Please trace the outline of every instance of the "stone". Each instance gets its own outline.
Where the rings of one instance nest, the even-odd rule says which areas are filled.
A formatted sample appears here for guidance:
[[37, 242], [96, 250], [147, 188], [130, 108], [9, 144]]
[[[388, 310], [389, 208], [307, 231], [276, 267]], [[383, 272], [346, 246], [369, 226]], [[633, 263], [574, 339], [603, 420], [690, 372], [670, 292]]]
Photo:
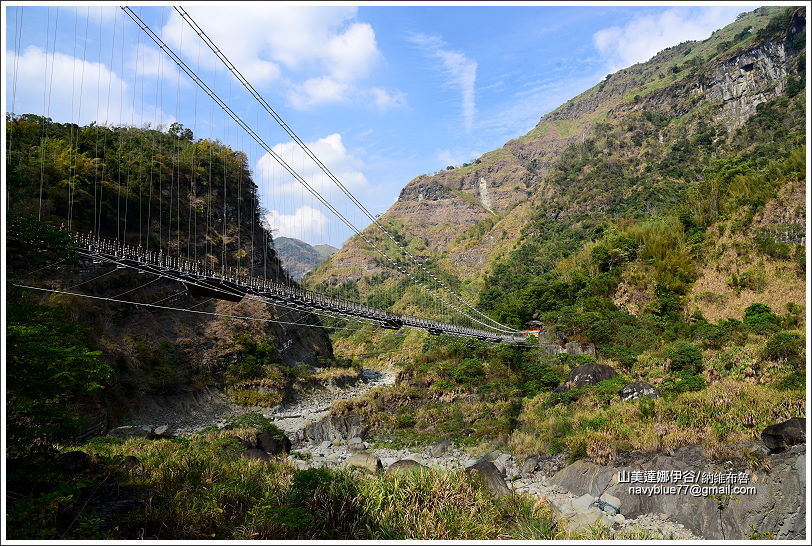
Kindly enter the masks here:
[[333, 441], [334, 445], [336, 440], [345, 440], [349, 438], [358, 437], [363, 439], [367, 437], [368, 432], [368, 428], [363, 425], [358, 415], [351, 414], [346, 416], [337, 417], [328, 415], [319, 421], [306, 425], [302, 430], [298, 431], [296, 436], [297, 440], [321, 442], [327, 440]]
[[349, 467], [361, 468], [372, 473], [376, 473], [382, 471], [383, 467], [381, 461], [373, 455], [365, 453], [358, 453], [348, 458], [344, 463]]
[[70, 452], [64, 453], [59, 457], [58, 462], [59, 468], [66, 473], [80, 473], [90, 468], [92, 461], [90, 455], [82, 451], [72, 451]]
[[614, 515], [620, 513], [621, 500], [617, 497], [604, 492], [599, 498], [598, 507], [609, 514]]
[[447, 453], [449, 449], [453, 448], [453, 443], [449, 440], [444, 440], [434, 445], [430, 448], [430, 452], [433, 457], [439, 457]]
[[240, 454], [244, 457], [251, 459], [257, 459], [265, 461], [270, 461], [270, 456], [265, 451], [259, 448], [247, 448]]
[[507, 466], [512, 457], [508, 454], [502, 454], [492, 461], [495, 465], [503, 475], [506, 475]]
[[590, 508], [595, 501], [595, 497], [589, 494], [584, 494], [571, 501], [572, 506], [577, 510], [584, 511]]
[[137, 467], [141, 466], [141, 461], [136, 457], [131, 455], [127, 455], [124, 459], [120, 465], [120, 469], [126, 472], [131, 470]]
[[521, 466], [521, 474], [524, 476], [531, 474], [537, 469], [538, 465], [539, 458], [534, 455], [527, 457]]
[[359, 445], [363, 444], [363, 440], [361, 438], [357, 437], [352, 437], [354, 438], [350, 438], [347, 442], [347, 445]]
[[485, 460], [480, 460], [473, 465], [466, 468], [465, 472], [477, 475], [492, 492], [497, 495], [507, 495], [511, 493], [502, 474], [492, 462]]
[[153, 432], [152, 428], [148, 426], [143, 426], [131, 425], [129, 426], [124, 426], [115, 428], [108, 431], [107, 435], [111, 437], [125, 440], [132, 438], [148, 438]]
[[322, 441], [319, 447], [321, 448], [319, 449], [325, 450], [331, 447], [332, 446], [332, 442], [329, 440], [324, 440], [326, 441]]
[[627, 402], [633, 400], [643, 397], [658, 398], [660, 395], [656, 388], [648, 383], [641, 381], [636, 381], [625, 386], [617, 393], [620, 395], [623, 402]]
[[294, 466], [299, 470], [306, 470], [310, 468], [310, 466], [307, 461], [296, 459], [292, 462], [294, 462]]
[[567, 378], [565, 384], [570, 388], [580, 388], [592, 386], [602, 381], [616, 376], [617, 372], [610, 366], [602, 364], [591, 363], [578, 366], [572, 369]]
[[416, 461], [412, 459], [403, 459], [395, 462], [390, 465], [386, 470], [385, 475], [391, 475], [397, 473], [413, 471], [427, 468]]
[[264, 451], [270, 454], [274, 455], [289, 454], [292, 446], [290, 439], [284, 435], [277, 437], [270, 433], [258, 433], [256, 437], [257, 446]]
[[763, 442], [772, 453], [779, 453], [794, 445], [805, 443], [805, 435], [806, 419], [795, 417], [784, 422], [768, 426], [764, 430], [761, 435]]
[[153, 431], [153, 435], [157, 438], [167, 438], [171, 437], [169, 425], [162, 425], [157, 427]]

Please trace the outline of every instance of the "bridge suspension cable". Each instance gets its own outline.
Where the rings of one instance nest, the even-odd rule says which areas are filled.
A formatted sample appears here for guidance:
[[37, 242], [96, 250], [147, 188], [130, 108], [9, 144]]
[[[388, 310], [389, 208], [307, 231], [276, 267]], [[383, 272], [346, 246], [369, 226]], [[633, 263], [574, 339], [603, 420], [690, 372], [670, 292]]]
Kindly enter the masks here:
[[[333, 183], [343, 192], [374, 225], [390, 239], [403, 254], [448, 293], [477, 315], [484, 318], [488, 322], [494, 324], [497, 330], [516, 332], [516, 330], [495, 320], [477, 309], [458, 294], [432, 272], [418, 259], [412, 254], [379, 222], [378, 218], [369, 211], [330, 170], [272, 107], [215, 44], [207, 34], [194, 20], [183, 7], [174, 6], [175, 10], [244, 87], [249, 93]], [[396, 266], [397, 269], [404, 273], [400, 268]]]
[[[424, 288], [434, 297], [439, 299], [447, 306], [463, 316], [487, 329], [512, 334], [518, 331], [505, 326], [493, 326], [467, 313], [441, 296], [433, 292], [410, 273], [398, 266], [397, 262], [382, 250], [317, 191], [270, 146], [213, 90], [202, 79], [128, 6], [120, 7], [155, 44], [175, 62], [178, 67], [199, 87], [235, 122], [247, 133], [278, 163], [296, 180], [303, 186], [324, 206], [329, 210], [371, 247], [381, 255], [399, 271], [410, 278], [414, 283]], [[494, 320], [487, 317], [492, 323]]]

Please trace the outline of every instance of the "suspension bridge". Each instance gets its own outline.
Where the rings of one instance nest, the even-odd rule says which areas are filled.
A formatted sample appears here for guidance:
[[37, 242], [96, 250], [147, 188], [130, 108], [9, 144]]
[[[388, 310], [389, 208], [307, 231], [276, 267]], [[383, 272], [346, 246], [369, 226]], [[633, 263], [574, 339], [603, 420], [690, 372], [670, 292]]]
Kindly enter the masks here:
[[[228, 241], [235, 238], [227, 233], [230, 212], [235, 210], [239, 226], [241, 211], [246, 207], [241, 185], [228, 191], [226, 172], [230, 159], [223, 157], [222, 209], [213, 213], [212, 188], [213, 157], [209, 157], [207, 187], [198, 187], [193, 168], [188, 190], [181, 188], [182, 176], [178, 149], [177, 172], [173, 168], [168, 185], [168, 212], [162, 202], [167, 191], [159, 176], [154, 189], [151, 163], [147, 198], [143, 196], [144, 184], [138, 186], [138, 241], [127, 226], [132, 190], [131, 172], [145, 167], [121, 160], [118, 166], [118, 184], [104, 183], [106, 162], [85, 178], [90, 196], [89, 178], [93, 178], [93, 219], [85, 227], [79, 219], [81, 186], [78, 123], [70, 128], [70, 146], [67, 163], [67, 203], [51, 203], [54, 208], [67, 211], [60, 228], [68, 232], [77, 252], [93, 265], [108, 264], [180, 283], [190, 295], [236, 303], [248, 299], [317, 316], [377, 327], [381, 332], [415, 328], [431, 335], [447, 334], [489, 342], [524, 343], [528, 334], [498, 322], [469, 303], [401, 242], [410, 238], [394, 233], [365, 206], [294, 131], [184, 8], [176, 7], [173, 11], [198, 41], [196, 69], [134, 10], [125, 6], [120, 8], [139, 35], [155, 44], [168, 63], [176, 69], [178, 105], [181, 100], [181, 74], [195, 85], [195, 116], [198, 108], [197, 92], [204, 94], [212, 111], [217, 107], [224, 115], [224, 121], [240, 129], [265, 154], [275, 162], [288, 179], [296, 182], [310, 195], [312, 200], [344, 224], [403, 284], [403, 290], [413, 290], [432, 302], [421, 309], [425, 316], [394, 312], [347, 298], [304, 289], [284, 274], [269, 275], [266, 266], [259, 275], [239, 257], [229, 264], [229, 254], [245, 253], [240, 240], [241, 227], [237, 228], [235, 252], [228, 252]], [[231, 95], [231, 82], [237, 81], [258, 106], [258, 111], [275, 122], [297, 147], [300, 159], [286, 157], [262, 135], [263, 119], [252, 125], [218, 92], [216, 83], [200, 75], [201, 48], [205, 47], [230, 79], [227, 93]], [[53, 36], [49, 9], [43, 87], [43, 105], [47, 116], [53, 90], [58, 18], [54, 17]], [[302, 158], [317, 169], [323, 180], [330, 183], [370, 228], [361, 230], [348, 214], [309, 177], [302, 174]], [[48, 196], [46, 185], [46, 160], [49, 141], [45, 124], [36, 147], [40, 168], [38, 216], [43, 220], [43, 195]], [[14, 41], [16, 52], [11, 78], [13, 123], [23, 11], [16, 9]], [[109, 228], [113, 220], [103, 218], [103, 193], [105, 186], [114, 189], [118, 198], [115, 237]], [[204, 257], [197, 257], [197, 216], [201, 202], [208, 208], [199, 211], [206, 218]], [[90, 12], [88, 8], [82, 39], [78, 15], [74, 21], [75, 41], [86, 52]], [[255, 229], [261, 231], [265, 241], [271, 240], [264, 225], [256, 226], [256, 214], [251, 214], [250, 256], [254, 255]], [[272, 244], [262, 243], [263, 260], [273, 256]], [[153, 190], [158, 197], [157, 225], [153, 218]], [[117, 47], [114, 31], [110, 57], [111, 67]], [[81, 113], [83, 84], [79, 84], [78, 109]], [[96, 136], [96, 152], [107, 145], [107, 136], [101, 144]], [[71, 89], [71, 114], [78, 99]], [[218, 222], [222, 223], [222, 233], [212, 237]], [[109, 109], [112, 82], [110, 75], [107, 88]], [[48, 42], [52, 41], [49, 79]], [[122, 39], [120, 58], [123, 67], [125, 53]], [[86, 62], [78, 76], [84, 83]], [[147, 209], [145, 222], [141, 211], [145, 200]], [[23, 288], [44, 290], [48, 289], [21, 284]], [[7, 146], [10, 151], [14, 140], [10, 133]], [[257, 211], [257, 203], [251, 203], [249, 212]], [[102, 82], [97, 83], [97, 94], [101, 96]], [[185, 220], [188, 233], [180, 233]], [[122, 176], [122, 163], [127, 163], [126, 173]], [[211, 215], [222, 213], [215, 223]], [[123, 227], [121, 199], [124, 194]], [[137, 72], [132, 83], [139, 84]], [[122, 16], [121, 33], [126, 21]], [[244, 169], [238, 168], [241, 180]], [[143, 94], [144, 76], [140, 81]]]

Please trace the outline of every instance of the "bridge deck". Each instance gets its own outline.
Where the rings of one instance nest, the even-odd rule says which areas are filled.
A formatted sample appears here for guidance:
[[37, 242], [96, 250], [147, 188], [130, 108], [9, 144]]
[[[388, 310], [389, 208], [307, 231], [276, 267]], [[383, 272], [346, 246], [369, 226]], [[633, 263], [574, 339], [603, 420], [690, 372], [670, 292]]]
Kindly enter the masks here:
[[357, 317], [375, 320], [384, 328], [396, 330], [406, 326], [427, 330], [432, 335], [447, 334], [475, 338], [483, 341], [516, 343], [526, 341], [522, 336], [462, 326], [440, 321], [393, 313], [358, 303], [335, 298], [297, 287], [286, 285], [261, 277], [253, 276], [241, 269], [230, 267], [218, 271], [192, 259], [167, 255], [160, 251], [147, 250], [139, 246], [82, 233], [73, 233], [72, 237], [78, 249], [93, 257], [102, 258], [114, 263], [163, 276], [183, 283], [190, 293], [234, 301], [239, 301], [246, 295], [252, 295], [264, 299], [270, 304], [282, 304], [306, 310], [321, 310], [348, 317]]

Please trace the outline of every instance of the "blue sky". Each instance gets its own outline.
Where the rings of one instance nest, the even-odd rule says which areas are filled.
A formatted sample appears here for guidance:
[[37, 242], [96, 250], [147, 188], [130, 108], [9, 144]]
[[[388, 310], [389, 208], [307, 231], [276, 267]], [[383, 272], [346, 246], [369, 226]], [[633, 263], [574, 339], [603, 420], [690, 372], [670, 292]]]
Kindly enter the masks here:
[[[401, 188], [412, 178], [471, 160], [529, 131], [542, 115], [601, 80], [606, 74], [649, 58], [659, 50], [689, 39], [703, 39], [754, 6], [445, 6], [349, 6], [307, 7], [256, 2], [226, 6], [189, 4], [185, 9], [310, 147], [374, 214], [384, 212], [396, 199]], [[176, 120], [193, 129], [198, 138], [216, 138], [247, 152], [271, 224], [278, 234], [339, 246], [352, 232], [284, 173], [191, 82], [174, 67], [123, 12], [114, 6], [17, 7], [6, 4], [4, 61], [6, 112], [47, 114], [57, 121], [167, 125]], [[213, 57], [170, 6], [135, 7], [135, 11], [280, 154], [360, 229], [369, 223], [295, 148], [287, 137]]]

